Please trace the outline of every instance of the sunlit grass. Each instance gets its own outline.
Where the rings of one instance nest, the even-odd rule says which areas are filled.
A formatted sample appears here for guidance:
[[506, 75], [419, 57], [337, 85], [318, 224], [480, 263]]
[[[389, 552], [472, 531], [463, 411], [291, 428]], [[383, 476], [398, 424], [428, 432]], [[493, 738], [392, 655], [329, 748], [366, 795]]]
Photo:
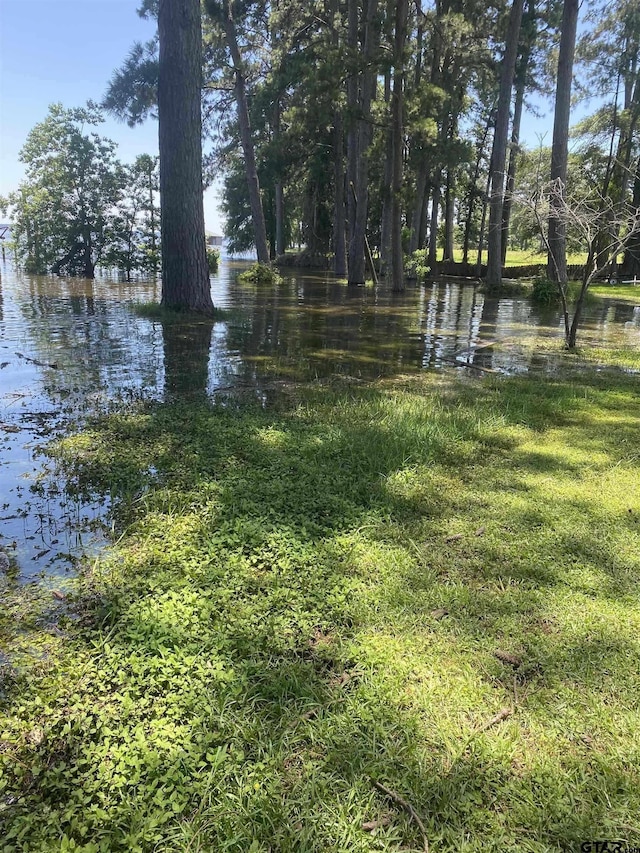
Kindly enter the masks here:
[[640, 305], [640, 286], [632, 284], [595, 284], [590, 286], [590, 291], [593, 295], [607, 298], [614, 299], [618, 302], [623, 301], [632, 303], [636, 305]]
[[[547, 263], [547, 253], [531, 250], [519, 250], [509, 249], [506, 258], [506, 266], [517, 266]], [[584, 264], [586, 261], [586, 253], [569, 253], [566, 260], [570, 264]], [[454, 249], [454, 260], [461, 263], [463, 254], [461, 247]], [[475, 263], [477, 256], [477, 248], [470, 253], [470, 262]], [[483, 254], [483, 264], [487, 261], [486, 249]]]
[[55, 616], [63, 632], [34, 666], [29, 652], [49, 631], [36, 600], [21, 632], [12, 631], [9, 617], [1, 623], [14, 666], [3, 697], [0, 809], [5, 851], [66, 849], [118, 851], [358, 851], [422, 849], [416, 822], [372, 785], [378, 780], [412, 804], [424, 822], [432, 851], [538, 851], [579, 849], [582, 841], [609, 838], [640, 844], [640, 639], [640, 507], [637, 379], [622, 372], [595, 370], [579, 352], [557, 376], [461, 380], [444, 373], [421, 374], [354, 388], [336, 384], [298, 389], [295, 399], [268, 410], [255, 406], [151, 405], [94, 421], [82, 437], [63, 440], [54, 449], [73, 487], [113, 492], [118, 544], [81, 581], [65, 615]]

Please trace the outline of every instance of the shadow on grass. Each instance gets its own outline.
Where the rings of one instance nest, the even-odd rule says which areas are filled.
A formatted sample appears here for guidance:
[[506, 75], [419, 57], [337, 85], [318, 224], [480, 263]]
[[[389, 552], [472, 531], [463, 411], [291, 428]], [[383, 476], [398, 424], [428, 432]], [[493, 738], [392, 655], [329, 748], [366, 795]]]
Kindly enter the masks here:
[[[149, 850], [362, 851], [419, 848], [422, 842], [411, 818], [374, 789], [371, 779], [381, 781], [411, 802], [423, 818], [435, 850], [565, 850], [593, 837], [640, 841], [638, 705], [639, 558], [637, 464], [629, 443], [640, 408], [631, 379], [584, 375], [550, 383], [531, 378], [465, 382], [428, 376], [357, 389], [315, 388], [274, 409], [194, 403], [151, 406], [100, 420], [55, 448], [72, 488], [114, 493], [121, 538], [95, 572], [87, 573], [61, 627], [70, 633], [35, 678], [26, 669], [5, 696], [0, 821], [11, 849]], [[513, 713], [486, 726], [505, 707]]]

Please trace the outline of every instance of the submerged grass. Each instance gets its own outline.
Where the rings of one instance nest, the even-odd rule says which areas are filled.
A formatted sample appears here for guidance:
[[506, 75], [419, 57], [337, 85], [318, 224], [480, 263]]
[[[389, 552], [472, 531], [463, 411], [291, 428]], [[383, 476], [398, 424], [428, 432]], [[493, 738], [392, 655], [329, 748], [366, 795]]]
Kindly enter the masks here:
[[157, 302], [145, 302], [143, 303], [136, 303], [131, 306], [134, 313], [138, 316], [165, 323], [195, 323], [200, 324], [212, 321], [218, 322], [228, 318], [228, 312], [215, 306], [212, 315], [204, 315], [200, 312], [195, 312], [187, 310], [181, 310], [173, 308], [168, 308]]
[[423, 374], [362, 387], [310, 386], [271, 410], [247, 405], [154, 404], [100, 419], [53, 447], [74, 488], [114, 494], [119, 540], [54, 610], [42, 595], [33, 595], [20, 631], [13, 630], [14, 610], [0, 622], [12, 666], [6, 664], [0, 721], [0, 851], [358, 851], [423, 849], [417, 822], [372, 784], [379, 781], [410, 803], [420, 816], [433, 851], [569, 851], [596, 837], [640, 845], [640, 606], [640, 511], [637, 378], [582, 367], [559, 376], [462, 380], [446, 374]]

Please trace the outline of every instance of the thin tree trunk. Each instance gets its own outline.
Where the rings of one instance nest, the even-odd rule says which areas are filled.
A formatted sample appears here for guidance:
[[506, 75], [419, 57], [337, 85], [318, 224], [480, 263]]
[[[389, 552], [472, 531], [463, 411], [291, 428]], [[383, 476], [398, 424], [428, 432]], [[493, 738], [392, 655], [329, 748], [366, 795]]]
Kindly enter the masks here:
[[[614, 165], [613, 185], [617, 187], [617, 201], [615, 207], [611, 212], [611, 219], [624, 220], [623, 212], [633, 172], [631, 165], [633, 146], [636, 135], [636, 128], [640, 115], [640, 70], [638, 70], [635, 84], [631, 81], [627, 81], [625, 88], [623, 109], [629, 123], [620, 129], [617, 154]], [[619, 237], [619, 226], [612, 222], [610, 231], [615, 240]], [[615, 257], [611, 266], [612, 274], [616, 264]]]
[[83, 274], [84, 278], [91, 279], [95, 278], [95, 266], [92, 259], [92, 242], [90, 229], [86, 228], [83, 237], [83, 266], [84, 264]]
[[548, 224], [548, 275], [551, 280], [565, 284], [567, 280], [566, 247], [566, 228], [562, 212], [567, 172], [568, 148], [568, 138], [573, 65], [575, 48], [579, 0], [564, 0], [563, 14], [559, 54], [553, 136], [551, 159], [551, 182], [556, 185], [550, 199], [550, 210]]
[[432, 187], [432, 201], [430, 223], [428, 265], [433, 269], [437, 262], [438, 217], [440, 200], [440, 188], [441, 172], [438, 168]]
[[393, 156], [392, 189], [391, 269], [392, 283], [392, 290], [398, 292], [404, 290], [404, 265], [402, 241], [401, 199], [402, 191], [404, 139], [403, 124], [404, 49], [405, 45], [408, 13], [408, 0], [396, 0], [392, 110]]
[[345, 176], [343, 152], [343, 140], [344, 134], [342, 114], [337, 109], [334, 114], [334, 173], [335, 193], [333, 239], [334, 249], [334, 273], [340, 277], [345, 277], [347, 272], [346, 249], [345, 218]]
[[153, 166], [153, 161], [150, 161], [150, 166], [148, 175], [149, 205], [150, 219], [151, 241], [152, 271], [155, 278], [157, 273], [158, 265], [155, 210], [154, 201]]
[[[637, 124], [640, 117], [640, 70], [638, 70], [635, 82], [629, 81], [625, 87], [624, 110], [628, 118], [628, 124], [625, 130], [620, 132], [618, 151], [616, 163], [620, 173], [617, 183], [620, 187], [619, 194], [619, 200], [622, 205], [627, 194], [631, 177], [631, 169], [630, 169]], [[637, 46], [635, 49], [637, 54]]]
[[[425, 195], [427, 191], [427, 169], [418, 165], [416, 180], [416, 190], [414, 204], [411, 218], [409, 250], [411, 254], [421, 247], [420, 232], [424, 230], [425, 218]], [[416, 57], [414, 81], [414, 88], [417, 92], [420, 85], [422, 75], [423, 47], [425, 17], [422, 8], [421, 0], [416, 0], [417, 32], [416, 37]]]
[[454, 225], [455, 197], [454, 180], [450, 169], [448, 167], [445, 194], [445, 224], [444, 241], [443, 260], [453, 260], [454, 256]]
[[510, 221], [513, 203], [513, 194], [515, 186], [515, 178], [518, 154], [519, 135], [524, 99], [524, 80], [517, 83], [515, 101], [511, 140], [511, 148], [509, 154], [509, 162], [507, 174], [506, 187], [502, 213], [501, 260], [503, 267], [506, 260], [510, 225]]
[[506, 186], [502, 217], [501, 258], [503, 267], [506, 261], [511, 214], [513, 205], [513, 194], [515, 186], [515, 179], [519, 150], [519, 142], [520, 130], [527, 76], [533, 43], [536, 35], [535, 22], [535, 0], [529, 0], [527, 8], [526, 18], [522, 24], [523, 44], [515, 75], [515, 92], [514, 109]]
[[490, 161], [485, 192], [483, 196], [483, 202], [478, 245], [477, 262], [476, 260], [477, 269], [476, 273], [479, 279], [481, 276], [482, 258], [488, 208], [488, 203], [490, 191], [492, 168], [492, 162]]
[[424, 212], [425, 208], [425, 196], [428, 186], [428, 178], [426, 168], [419, 168], [416, 179], [416, 192], [411, 221], [411, 231], [409, 249], [411, 254], [420, 248], [420, 242], [421, 226], [424, 220], [425, 216]]
[[347, 114], [348, 118], [347, 143], [347, 173], [346, 177], [347, 203], [348, 263], [349, 281], [351, 277], [351, 266], [354, 261], [352, 254], [352, 244], [356, 221], [356, 210], [355, 193], [350, 190], [356, 186], [357, 180], [357, 170], [359, 155], [358, 141], [359, 140], [357, 116], [359, 97], [359, 74], [355, 64], [358, 52], [359, 6], [358, 0], [348, 0], [347, 7], [347, 42], [349, 55], [350, 71], [346, 84], [347, 94]]
[[[624, 256], [622, 267], [622, 274], [630, 278], [640, 278], [640, 230], [631, 237], [627, 247]], [[640, 157], [636, 169], [632, 205], [635, 209], [640, 210]]]
[[277, 258], [285, 253], [284, 236], [284, 192], [282, 183], [279, 179], [274, 185], [275, 203], [275, 252]]
[[245, 166], [258, 262], [269, 264], [270, 256], [267, 241], [265, 219], [263, 210], [248, 108], [244, 67], [238, 44], [235, 24], [232, 8], [232, 0], [225, 0], [225, 13], [224, 20], [226, 37], [232, 60], [235, 78], [235, 93], [241, 142]]
[[421, 0], [416, 0], [415, 4], [416, 8], [416, 19], [417, 23], [415, 59], [415, 67], [414, 86], [417, 91], [420, 84], [422, 72], [422, 59], [424, 32], [425, 18], [422, 8]]
[[509, 20], [505, 52], [502, 62], [499, 94], [492, 155], [492, 163], [489, 220], [488, 247], [487, 283], [489, 287], [499, 289], [502, 282], [502, 251], [501, 247], [502, 227], [502, 213], [504, 193], [506, 153], [512, 87], [514, 78], [519, 36], [524, 0], [513, 0]]
[[[392, 200], [393, 162], [393, 131], [391, 120], [385, 134], [385, 155], [382, 192], [382, 207], [380, 253], [380, 273], [384, 275], [391, 265]], [[391, 71], [386, 71], [384, 79], [384, 96], [386, 115], [390, 113], [389, 106], [391, 99]]]
[[[347, 275], [346, 237], [345, 178], [344, 147], [344, 121], [340, 107], [336, 107], [334, 114], [333, 149], [334, 161], [334, 207], [333, 230], [334, 270], [335, 275], [342, 278]], [[340, 0], [332, 0], [330, 7], [334, 23], [339, 20], [340, 12]], [[334, 27], [332, 34], [332, 42], [335, 48], [340, 48], [340, 39], [338, 27]]]
[[477, 186], [480, 170], [480, 166], [489, 129], [489, 124], [487, 124], [482, 142], [478, 149], [474, 172], [469, 191], [467, 214], [465, 224], [463, 246], [463, 263], [468, 263], [468, 258], [470, 245], [472, 224], [476, 198], [479, 194]]
[[[278, 163], [278, 173], [274, 183], [275, 223], [275, 254], [277, 258], [285, 253], [284, 239], [284, 193], [281, 173], [281, 167]], [[273, 140], [276, 152], [280, 152], [280, 138], [281, 112], [279, 99], [277, 97], [274, 112]]]
[[[378, 0], [368, 0], [364, 25], [364, 46], [363, 53], [364, 69], [361, 75], [361, 89], [358, 110], [360, 114], [357, 123], [357, 157], [354, 187], [358, 202], [356, 206], [353, 224], [350, 231], [348, 273], [348, 281], [352, 286], [365, 283], [365, 246], [368, 205], [368, 150], [371, 138], [370, 110], [376, 82], [376, 73], [373, 65], [375, 30]], [[350, 0], [350, 6], [356, 1]], [[349, 26], [351, 30], [351, 20]]]
[[420, 220], [418, 236], [418, 249], [422, 249], [425, 247], [427, 224], [428, 210], [431, 188], [427, 179], [425, 183]]
[[620, 86], [620, 72], [618, 72], [610, 131], [609, 151], [600, 198], [599, 212], [601, 216], [599, 230], [594, 240], [596, 263], [601, 268], [606, 254], [606, 247], [610, 238], [608, 230], [604, 225], [607, 219], [604, 215], [604, 209], [606, 202], [610, 197], [610, 189], [615, 169], [616, 158], [614, 152], [616, 135], [619, 129], [618, 114], [618, 101]]

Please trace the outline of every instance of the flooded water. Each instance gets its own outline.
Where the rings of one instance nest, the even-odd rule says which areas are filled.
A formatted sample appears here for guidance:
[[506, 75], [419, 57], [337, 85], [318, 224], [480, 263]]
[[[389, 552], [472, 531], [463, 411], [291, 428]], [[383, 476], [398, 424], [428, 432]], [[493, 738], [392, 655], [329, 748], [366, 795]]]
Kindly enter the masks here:
[[[286, 274], [283, 283], [269, 288], [236, 284], [235, 277], [245, 264], [223, 261], [219, 274], [212, 279], [214, 304], [226, 310], [225, 320], [214, 323], [166, 323], [137, 316], [131, 305], [159, 300], [159, 284], [152, 282], [119, 283], [108, 278], [89, 281], [24, 275], [5, 263], [0, 269], [0, 547], [11, 559], [10, 576], [21, 583], [45, 573], [72, 571], [78, 560], [99, 550], [105, 539], [106, 506], [88, 504], [63, 492], [41, 451], [44, 444], [114, 403], [142, 397], [161, 399], [241, 390], [265, 400], [279, 382], [343, 376], [361, 380], [428, 368], [457, 367], [461, 370], [515, 372], [554, 367], [534, 352], [536, 337], [562, 337], [559, 313], [537, 309], [525, 298], [489, 299], [471, 285], [444, 281], [413, 287], [398, 296], [381, 287], [351, 290], [327, 274]], [[590, 306], [581, 341], [626, 342], [640, 345], [640, 306], [599, 300]]]

